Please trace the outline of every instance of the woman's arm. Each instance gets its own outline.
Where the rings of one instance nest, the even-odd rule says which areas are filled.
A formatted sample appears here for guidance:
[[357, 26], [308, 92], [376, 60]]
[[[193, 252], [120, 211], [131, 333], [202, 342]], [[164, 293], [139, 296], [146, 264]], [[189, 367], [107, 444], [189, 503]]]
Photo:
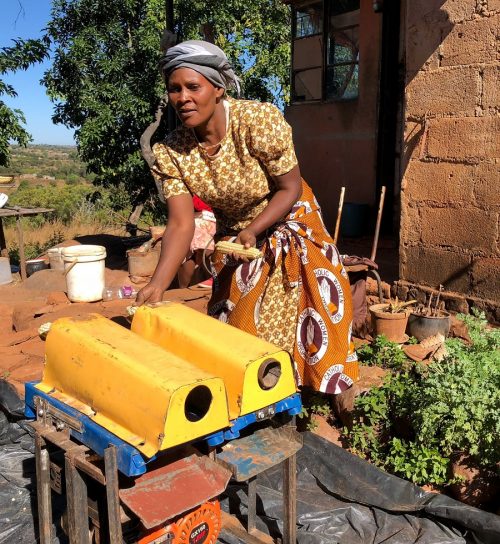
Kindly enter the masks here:
[[277, 190], [264, 210], [244, 229], [238, 235], [236, 242], [242, 244], [247, 248], [255, 246], [257, 237], [261, 234], [268, 228], [286, 216], [295, 202], [299, 199], [302, 189], [300, 170], [298, 164], [291, 170], [283, 175], [273, 177], [277, 185]]
[[161, 302], [164, 292], [170, 285], [187, 254], [194, 234], [194, 214], [191, 194], [183, 194], [167, 198], [168, 212], [168, 218], [167, 225], [162, 237], [162, 245], [159, 262], [149, 284], [139, 291], [136, 301], [136, 305], [141, 305], [145, 303]]

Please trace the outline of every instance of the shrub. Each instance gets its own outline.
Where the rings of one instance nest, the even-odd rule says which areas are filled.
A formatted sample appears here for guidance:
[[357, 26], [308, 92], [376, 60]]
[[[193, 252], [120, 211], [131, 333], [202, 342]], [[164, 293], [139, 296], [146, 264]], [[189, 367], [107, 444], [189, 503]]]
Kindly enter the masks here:
[[446, 340], [448, 355], [440, 362], [433, 362], [427, 367], [412, 363], [409, 367], [397, 370], [387, 376], [383, 385], [357, 398], [353, 427], [350, 431], [344, 431], [351, 448], [357, 454], [373, 461], [376, 465], [419, 484], [431, 483], [442, 484], [452, 483], [448, 473], [448, 467], [452, 456], [462, 454], [472, 457], [479, 466], [494, 468], [500, 461], [500, 331], [488, 327], [483, 314], [478, 313], [474, 316], [459, 316], [468, 324], [472, 343], [468, 345], [457, 339]]

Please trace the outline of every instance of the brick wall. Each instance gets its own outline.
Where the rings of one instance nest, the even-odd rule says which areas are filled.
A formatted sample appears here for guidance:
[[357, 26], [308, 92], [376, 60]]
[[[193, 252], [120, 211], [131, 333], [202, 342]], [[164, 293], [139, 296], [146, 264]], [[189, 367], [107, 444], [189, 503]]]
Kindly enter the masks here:
[[500, 104], [499, 65], [500, 21], [500, 0], [411, 0], [406, 2], [405, 26], [406, 74], [403, 169], [401, 191], [400, 273], [399, 295], [403, 295], [416, 286], [436, 288], [442, 283], [447, 291], [450, 309], [468, 310], [472, 305], [485, 308], [495, 320], [500, 321]]

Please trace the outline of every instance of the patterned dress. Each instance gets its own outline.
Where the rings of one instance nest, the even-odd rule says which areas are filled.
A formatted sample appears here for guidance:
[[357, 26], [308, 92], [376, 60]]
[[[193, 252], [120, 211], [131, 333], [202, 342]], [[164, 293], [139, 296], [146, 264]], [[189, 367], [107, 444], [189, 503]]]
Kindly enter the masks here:
[[[208, 310], [210, 315], [271, 342], [289, 351], [295, 361], [297, 382], [327, 393], [339, 393], [348, 388], [358, 377], [358, 364], [351, 338], [352, 310], [349, 282], [335, 246], [323, 223], [319, 206], [309, 186], [302, 179], [302, 195], [285, 218], [266, 231], [259, 239], [257, 244], [264, 254], [263, 258], [241, 264], [216, 251], [212, 256], [214, 287]], [[279, 110], [271, 104], [252, 101], [227, 99], [225, 104], [228, 114], [228, 130], [216, 155], [209, 156], [199, 145], [191, 129], [180, 127], [153, 148], [157, 161], [152, 173], [164, 199], [181, 194], [195, 194], [212, 207], [217, 221], [216, 239], [233, 239], [265, 208], [277, 189], [273, 176], [285, 175], [297, 164], [290, 127]]]

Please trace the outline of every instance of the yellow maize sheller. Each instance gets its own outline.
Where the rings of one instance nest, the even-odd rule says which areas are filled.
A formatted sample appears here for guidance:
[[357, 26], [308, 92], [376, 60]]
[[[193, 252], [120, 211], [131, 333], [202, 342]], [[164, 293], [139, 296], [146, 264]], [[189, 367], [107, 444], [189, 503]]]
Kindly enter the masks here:
[[101, 426], [136, 448], [149, 458], [159, 451], [192, 441], [229, 425], [225, 387], [222, 379], [199, 368], [106, 318], [93, 314], [84, 319], [62, 318], [53, 323], [46, 342], [46, 362], [42, 381], [36, 387], [56, 399], [80, 411]]
[[137, 309], [132, 322], [132, 331], [144, 338], [155, 343], [205, 372], [220, 377], [224, 380], [228, 399], [229, 419], [233, 420], [239, 417], [261, 409], [294, 394], [296, 389], [290, 355], [272, 344], [178, 303], [167, 303], [154, 308], [144, 306]]
[[[89, 529], [112, 544], [124, 542], [132, 544], [216, 542], [222, 518], [217, 498], [225, 489], [230, 478], [254, 483], [257, 474], [291, 458], [300, 447], [296, 437], [287, 432], [280, 434], [279, 424], [287, 424], [301, 409], [290, 355], [276, 346], [180, 304], [168, 303], [152, 307], [137, 308], [130, 330], [98, 314], [77, 318], [62, 318], [53, 323], [47, 335], [43, 379], [38, 383], [27, 383], [25, 392], [26, 416], [34, 420], [40, 538], [41, 544], [52, 543], [51, 524], [44, 521], [52, 516], [50, 504], [51, 491], [67, 494], [68, 533], [70, 544], [81, 544], [81, 536]], [[104, 512], [94, 511], [87, 504], [96, 493], [105, 506]], [[262, 421], [280, 412], [284, 418], [263, 429]], [[52, 474], [64, 474], [66, 485], [52, 481]], [[107, 516], [107, 524], [101, 525], [101, 515]], [[289, 468], [287, 474], [294, 478], [295, 471]], [[289, 543], [295, 541], [291, 527]], [[238, 438], [244, 428], [245, 436]]]

